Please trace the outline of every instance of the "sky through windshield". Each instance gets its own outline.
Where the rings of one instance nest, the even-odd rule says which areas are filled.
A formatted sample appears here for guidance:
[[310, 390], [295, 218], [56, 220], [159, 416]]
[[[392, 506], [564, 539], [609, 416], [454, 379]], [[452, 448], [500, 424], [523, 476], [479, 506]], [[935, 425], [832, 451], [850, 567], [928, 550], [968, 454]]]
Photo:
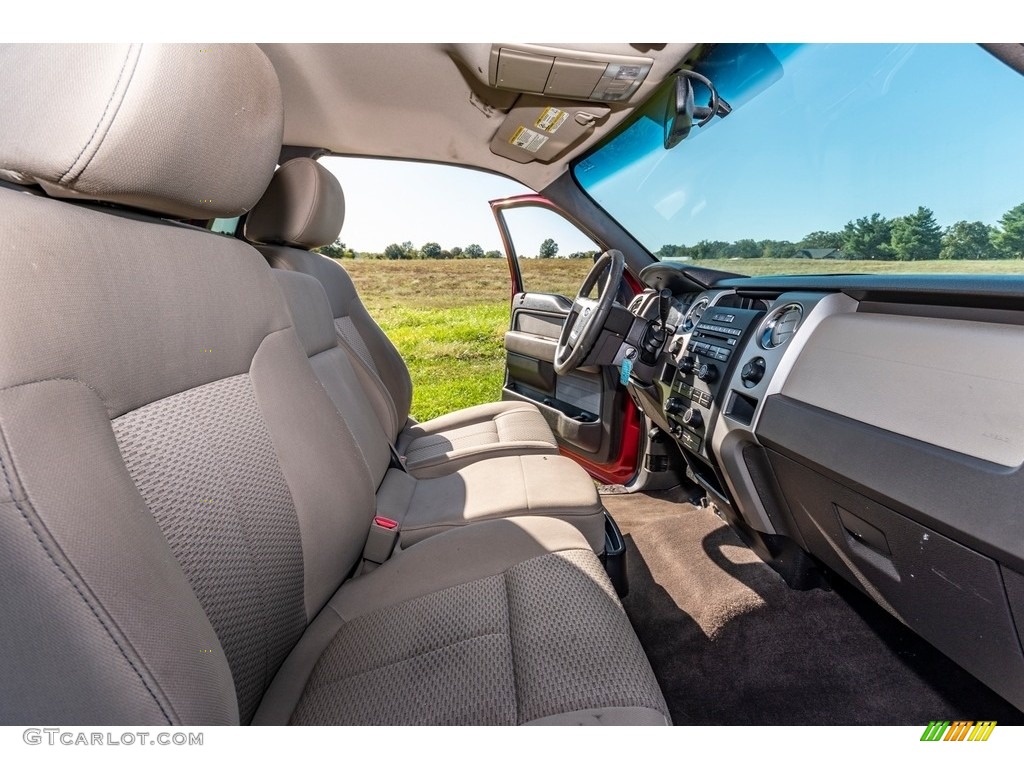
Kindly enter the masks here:
[[721, 93], [735, 108], [731, 115], [694, 132], [674, 150], [663, 150], [661, 122], [646, 116], [575, 166], [575, 176], [588, 193], [653, 252], [669, 244], [693, 245], [702, 240], [732, 242], [744, 239], [789, 241], [797, 247], [809, 232], [840, 232], [848, 222], [877, 213], [887, 222], [928, 208], [942, 229], [962, 220], [994, 226], [1005, 213], [1024, 202], [1024, 154], [1020, 139], [1024, 118], [1024, 79], [979, 47], [971, 45], [842, 45], [770, 46], [782, 65], [783, 76], [758, 93]]

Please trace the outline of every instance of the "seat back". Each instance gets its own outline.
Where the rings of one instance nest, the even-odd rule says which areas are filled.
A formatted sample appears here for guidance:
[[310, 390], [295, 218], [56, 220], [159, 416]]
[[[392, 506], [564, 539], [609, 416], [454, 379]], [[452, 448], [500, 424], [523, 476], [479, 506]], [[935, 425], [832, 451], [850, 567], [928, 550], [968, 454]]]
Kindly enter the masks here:
[[[0, 544], [0, 723], [247, 723], [283, 658], [359, 558], [373, 511], [373, 484], [354, 437], [313, 374], [271, 270], [257, 251], [245, 243], [155, 216], [211, 217], [236, 215], [256, 203], [272, 173], [283, 127], [280, 89], [270, 61], [254, 46], [20, 46], [0, 50], [0, 82], [8, 102], [0, 113], [0, 170], [7, 181], [0, 190]], [[83, 201], [110, 200], [152, 213], [128, 212]]]
[[393, 413], [390, 435], [394, 440], [408, 420], [412, 396], [412, 384], [407, 366], [396, 348], [366, 310], [349, 275], [336, 260], [314, 253], [309, 249], [334, 242], [340, 233], [344, 218], [344, 198], [339, 181], [325, 168], [309, 158], [295, 158], [282, 165], [276, 172], [264, 196], [246, 218], [245, 237], [256, 245], [274, 268], [303, 273], [317, 278], [326, 290], [337, 333], [379, 383], [378, 387], [391, 400]]
[[389, 428], [393, 417], [389, 399], [381, 389], [379, 380], [366, 368], [357, 364], [357, 357], [342, 345], [336, 332], [326, 291], [317, 278], [298, 272], [272, 269], [292, 316], [294, 328], [317, 377], [340, 414], [350, 429], [369, 469], [373, 488], [378, 488], [390, 466], [391, 456]]

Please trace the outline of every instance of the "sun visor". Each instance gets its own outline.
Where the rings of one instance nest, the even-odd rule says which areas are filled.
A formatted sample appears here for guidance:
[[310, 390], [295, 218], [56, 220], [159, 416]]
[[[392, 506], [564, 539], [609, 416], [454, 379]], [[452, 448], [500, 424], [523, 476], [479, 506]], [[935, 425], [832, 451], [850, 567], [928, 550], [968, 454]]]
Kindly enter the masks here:
[[549, 163], [592, 132], [595, 125], [609, 114], [610, 108], [604, 105], [587, 104], [534, 95], [523, 95], [516, 102], [492, 140], [490, 146], [491, 152], [519, 163], [537, 162]]

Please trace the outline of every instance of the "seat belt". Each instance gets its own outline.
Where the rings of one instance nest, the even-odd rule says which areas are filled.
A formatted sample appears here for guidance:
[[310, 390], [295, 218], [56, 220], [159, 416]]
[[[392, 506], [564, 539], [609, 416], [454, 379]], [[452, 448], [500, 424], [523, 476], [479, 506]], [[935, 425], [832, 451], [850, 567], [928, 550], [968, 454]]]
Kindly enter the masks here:
[[388, 443], [390, 452], [390, 461], [389, 468], [399, 469], [403, 472], [409, 473], [406, 465], [406, 458], [398, 453], [397, 448], [393, 442], [389, 440], [387, 434], [383, 433]]
[[[352, 367], [358, 365], [380, 383], [381, 390], [386, 393], [386, 389], [375, 372], [370, 369], [344, 336], [340, 333], [335, 333], [338, 344], [346, 354]], [[406, 458], [399, 453], [395, 444], [382, 423], [380, 429], [389, 447], [390, 455], [389, 468], [393, 468], [407, 473]]]

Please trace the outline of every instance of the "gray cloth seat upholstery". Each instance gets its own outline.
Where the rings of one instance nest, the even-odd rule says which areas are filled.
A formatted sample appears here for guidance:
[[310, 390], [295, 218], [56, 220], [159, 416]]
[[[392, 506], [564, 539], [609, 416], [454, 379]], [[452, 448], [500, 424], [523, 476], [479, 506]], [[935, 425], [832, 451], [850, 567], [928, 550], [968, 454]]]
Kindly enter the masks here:
[[270, 178], [282, 135], [281, 94], [274, 69], [256, 46], [113, 46], [0, 46], [0, 76], [9, 108], [0, 112], [0, 531], [0, 724], [218, 725], [257, 722], [332, 723], [383, 722], [667, 722], [666, 706], [634, 633], [583, 535], [564, 521], [509, 517], [439, 534], [401, 552], [370, 574], [352, 578], [376, 504], [372, 472], [355, 435], [315, 375], [273, 274], [257, 250], [240, 241], [158, 217], [236, 216], [256, 202]]
[[409, 472], [419, 477], [438, 477], [485, 458], [531, 454], [550, 455], [559, 452], [551, 428], [536, 407], [522, 402], [500, 402], [469, 408], [421, 423], [409, 419], [413, 387], [406, 364], [394, 346], [366, 310], [348, 273], [334, 260], [308, 250], [334, 242], [340, 233], [345, 213], [344, 197], [339, 181], [325, 168], [309, 158], [295, 158], [283, 164], [276, 172], [263, 198], [246, 218], [245, 237], [255, 243], [274, 268], [308, 274], [320, 280], [326, 290], [336, 331], [356, 364], [365, 369], [364, 375], [388, 405], [387, 434], [405, 459]]
[[461, 468], [436, 477], [416, 477], [397, 468], [388, 470], [391, 457], [386, 426], [387, 405], [378, 390], [340, 345], [334, 330], [327, 294], [319, 280], [305, 274], [274, 269], [274, 273], [293, 318], [294, 327], [318, 378], [352, 431], [368, 465], [377, 495], [377, 513], [401, 523], [400, 545], [406, 547], [451, 528], [490, 519], [524, 514], [552, 516], [569, 522], [580, 529], [595, 552], [603, 553], [605, 540], [605, 513], [593, 481], [584, 470], [565, 456], [536, 454], [498, 456], [469, 463]]
[[252, 723], [257, 724], [323, 724], [339, 721], [356, 724], [525, 724], [548, 718], [557, 723], [662, 724], [666, 721], [660, 693], [626, 617], [596, 558], [584, 547], [578, 532], [561, 521], [544, 518], [510, 518], [483, 523], [449, 534], [438, 535], [396, 555], [377, 570], [343, 585], [308, 629], [269, 688]]

